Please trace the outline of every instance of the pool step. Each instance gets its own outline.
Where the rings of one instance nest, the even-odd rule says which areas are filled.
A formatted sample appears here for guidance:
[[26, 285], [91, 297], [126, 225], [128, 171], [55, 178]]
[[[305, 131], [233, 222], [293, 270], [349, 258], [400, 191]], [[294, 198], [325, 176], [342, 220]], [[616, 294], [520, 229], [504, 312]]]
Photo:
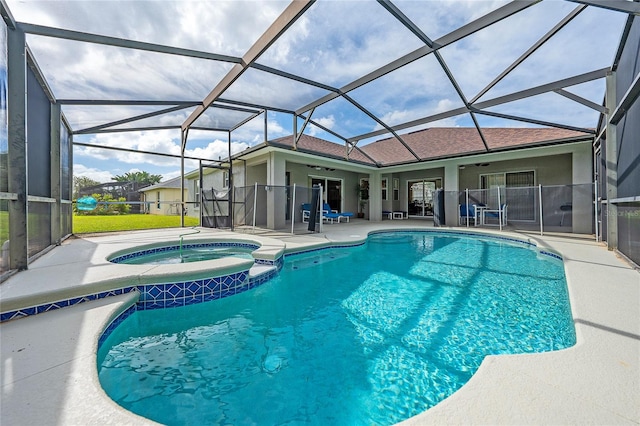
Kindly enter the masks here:
[[269, 273], [273, 272], [277, 269], [275, 265], [257, 264], [255, 264], [250, 268], [249, 273], [249, 279], [253, 279]]

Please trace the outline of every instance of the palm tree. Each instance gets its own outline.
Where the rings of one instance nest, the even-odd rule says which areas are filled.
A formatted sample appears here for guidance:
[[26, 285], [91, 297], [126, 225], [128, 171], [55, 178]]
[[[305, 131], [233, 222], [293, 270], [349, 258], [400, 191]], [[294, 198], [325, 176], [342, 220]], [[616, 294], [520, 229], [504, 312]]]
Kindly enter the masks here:
[[78, 198], [78, 195], [81, 189], [96, 186], [101, 184], [97, 181], [85, 176], [73, 176], [73, 199]]
[[111, 178], [115, 181], [120, 182], [136, 182], [140, 184], [140, 186], [145, 186], [154, 184], [159, 183], [162, 179], [162, 175], [150, 174], [145, 171], [140, 171], [138, 172], [128, 172], [122, 175], [117, 175]]

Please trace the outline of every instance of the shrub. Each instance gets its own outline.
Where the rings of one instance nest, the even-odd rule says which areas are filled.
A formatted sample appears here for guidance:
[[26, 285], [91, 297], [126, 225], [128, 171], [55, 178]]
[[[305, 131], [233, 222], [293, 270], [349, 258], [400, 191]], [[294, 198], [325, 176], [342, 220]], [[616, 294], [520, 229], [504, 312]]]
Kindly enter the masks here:
[[[89, 211], [78, 211], [77, 207], [77, 203], [74, 203], [74, 212], [78, 215], [92, 216], [97, 215], [111, 215], [128, 214], [131, 208], [131, 204], [125, 204], [127, 198], [119, 197], [116, 201], [111, 194], [92, 194], [92, 196], [98, 203], [97, 207], [93, 210]], [[121, 202], [124, 204], [108, 204], [109, 202]]]

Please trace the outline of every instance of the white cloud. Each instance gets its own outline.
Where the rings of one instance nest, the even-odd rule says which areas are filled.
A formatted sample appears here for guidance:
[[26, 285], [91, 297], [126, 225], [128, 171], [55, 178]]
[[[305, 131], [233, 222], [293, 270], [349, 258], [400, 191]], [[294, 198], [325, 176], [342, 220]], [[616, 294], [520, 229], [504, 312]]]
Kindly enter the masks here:
[[[328, 129], [333, 129], [335, 125], [335, 118], [333, 115], [329, 115], [329, 116], [317, 118], [313, 120]], [[309, 135], [316, 136], [320, 132], [324, 132], [324, 130], [312, 124], [310, 124], [308, 128], [309, 130]]]
[[[229, 152], [228, 142], [219, 140], [212, 141], [206, 147], [202, 148], [189, 149], [185, 150], [185, 155], [215, 160], [228, 158]], [[249, 145], [243, 142], [233, 142], [232, 140], [231, 147], [232, 155], [242, 151], [249, 147]]]
[[[179, 139], [173, 139], [169, 136], [168, 131], [160, 131], [156, 132], [132, 132], [94, 135], [89, 141], [89, 143], [107, 148], [114, 148], [137, 149], [179, 155], [180, 153]], [[122, 151], [89, 147], [81, 147], [77, 146], [74, 155], [77, 157], [90, 157], [102, 160], [116, 160], [124, 163], [133, 164], [141, 164], [148, 163], [158, 166], [175, 165], [177, 160], [174, 158]]]
[[[181, 171], [179, 169], [171, 172], [163, 173], [163, 177], [162, 182], [167, 181], [180, 176], [181, 175]], [[189, 169], [188, 169], [184, 171], [186, 172], [191, 170]]]
[[[306, 16], [302, 16], [277, 42], [275, 48], [267, 51], [261, 60], [264, 62], [270, 62], [272, 61], [277, 64], [287, 64], [290, 60], [291, 56], [297, 45], [303, 42], [310, 35], [309, 24], [309, 20]], [[303, 62], [309, 62], [310, 58], [304, 55], [299, 59]]]
[[[164, 153], [179, 156], [181, 151], [179, 138], [172, 137], [175, 132], [164, 131], [134, 132], [94, 135], [88, 142], [105, 148], [86, 147], [76, 146], [74, 154], [76, 158], [86, 157], [102, 160], [113, 160], [128, 164], [146, 164], [156, 166], [174, 166], [179, 165], [179, 158], [107, 149], [106, 148], [122, 148], [152, 152]], [[214, 160], [228, 157], [228, 142], [220, 140], [198, 141], [201, 146], [190, 148], [189, 141], [185, 150], [185, 156]], [[231, 148], [233, 154], [246, 149], [249, 145], [244, 142], [232, 141]], [[197, 161], [186, 160], [185, 164], [191, 168], [197, 167]]]
[[11, 10], [17, 21], [31, 23], [142, 41], [237, 56], [243, 55], [248, 49], [286, 7], [289, 2], [284, 0], [263, 2], [258, 6], [255, 1], [218, 1], [214, 3], [203, 1], [164, 1], [94, 2], [72, 1], [39, 1], [7, 0]]
[[[10, 7], [17, 20], [55, 27], [106, 35], [233, 56], [241, 57], [268, 27], [289, 2], [271, 1], [262, 3], [258, 9], [253, 1], [198, 2], [163, 1], [159, 2], [126, 2], [126, 13], [123, 13], [122, 3], [62, 1], [50, 2], [26, 2], [9, 0]], [[28, 42], [57, 98], [99, 99], [104, 98], [125, 99], [202, 100], [233, 64], [87, 43], [28, 35]]]
[[[232, 139], [246, 143], [248, 147], [264, 142], [264, 116], [260, 115], [232, 132]], [[278, 120], [282, 118], [283, 114], [268, 112], [267, 128], [268, 140], [291, 134], [291, 129], [283, 127]], [[288, 116], [287, 119], [292, 120]]]
[[74, 163], [73, 169], [73, 173], [74, 177], [86, 177], [91, 179], [100, 183], [105, 183], [111, 181], [114, 174], [110, 171], [100, 170], [95, 168], [89, 167], [79, 163]]
[[[416, 119], [416, 111], [412, 110], [404, 110], [402, 111], [392, 111], [382, 117], [382, 121], [386, 123], [405, 123]], [[423, 128], [432, 127], [458, 127], [457, 121], [463, 116], [455, 116], [449, 118], [424, 124], [414, 129], [410, 129], [413, 131]], [[443, 99], [436, 104], [428, 115], [430, 115], [451, 110], [452, 101], [448, 99]], [[377, 125], [372, 129], [374, 131], [381, 130], [383, 126]], [[401, 132], [402, 133], [407, 132], [405, 131]]]

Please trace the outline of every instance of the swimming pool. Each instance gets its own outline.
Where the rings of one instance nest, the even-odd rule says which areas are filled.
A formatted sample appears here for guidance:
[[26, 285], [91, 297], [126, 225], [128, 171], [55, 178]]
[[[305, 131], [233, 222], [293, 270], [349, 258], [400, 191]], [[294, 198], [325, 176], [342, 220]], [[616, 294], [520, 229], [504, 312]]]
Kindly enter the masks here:
[[538, 352], [566, 348], [576, 343], [561, 260], [526, 245], [505, 241], [434, 232], [373, 234], [364, 246], [347, 249], [328, 249], [287, 257], [281, 274], [259, 288], [231, 297], [188, 307], [133, 313], [117, 327], [100, 348], [98, 360], [101, 384], [112, 399], [129, 410], [165, 424], [279, 424], [392, 424], [424, 411], [446, 398], [467, 382], [487, 354]]

